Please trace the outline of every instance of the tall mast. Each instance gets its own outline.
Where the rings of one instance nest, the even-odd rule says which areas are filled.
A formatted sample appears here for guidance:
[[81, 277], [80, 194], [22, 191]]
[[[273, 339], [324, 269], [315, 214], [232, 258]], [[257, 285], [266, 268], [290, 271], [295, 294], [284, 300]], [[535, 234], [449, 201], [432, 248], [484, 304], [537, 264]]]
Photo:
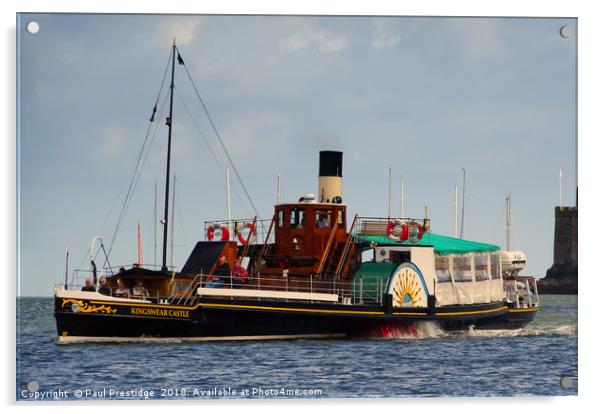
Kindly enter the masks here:
[[506, 199], [506, 250], [510, 252], [511, 246], [511, 193], [509, 193], [507, 198]]
[[155, 182], [154, 187], [154, 210], [153, 223], [154, 245], [153, 266], [157, 266], [157, 182]]
[[170, 89], [170, 101], [169, 116], [166, 121], [166, 125], [168, 126], [168, 139], [167, 158], [166, 175], [165, 198], [164, 218], [163, 219], [164, 223], [163, 234], [163, 246], [162, 263], [161, 272], [167, 272], [167, 248], [168, 226], [169, 198], [170, 168], [171, 146], [173, 115], [173, 98], [174, 86], [175, 64], [176, 47], [175, 36], [173, 40], [172, 61], [172, 69]]
[[172, 208], [171, 215], [172, 225], [170, 231], [170, 267], [174, 268], [173, 267], [173, 260], [174, 244], [175, 216], [175, 205], [176, 183], [176, 176], [174, 175], [173, 183], [172, 198]]
[[456, 184], [454, 187], [454, 198], [453, 219], [453, 237], [456, 238], [458, 237], [458, 188]]

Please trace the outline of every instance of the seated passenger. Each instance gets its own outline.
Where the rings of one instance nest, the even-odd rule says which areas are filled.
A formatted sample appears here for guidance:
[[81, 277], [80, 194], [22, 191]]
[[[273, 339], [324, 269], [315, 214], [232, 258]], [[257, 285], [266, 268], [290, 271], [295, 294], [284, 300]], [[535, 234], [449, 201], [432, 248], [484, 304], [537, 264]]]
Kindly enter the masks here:
[[100, 293], [104, 295], [110, 295], [110, 290], [106, 285], [106, 279], [105, 277], [101, 277], [99, 280], [99, 284], [98, 293]]
[[129, 290], [121, 279], [119, 279], [118, 282], [118, 286], [116, 290], [115, 291], [114, 296], [117, 297], [129, 298], [130, 294]]
[[132, 289], [132, 294], [135, 296], [141, 296], [145, 297], [150, 296], [148, 291], [146, 287], [141, 280], [137, 280], [135, 283], [134, 287]]
[[234, 263], [234, 265], [232, 269], [232, 278], [234, 283], [238, 285], [246, 284], [248, 281], [248, 271], [241, 265], [241, 261], [240, 259], [236, 259]]
[[316, 223], [316, 227], [319, 228], [327, 228], [329, 227], [328, 218], [325, 216], [327, 215], [320, 215]]
[[97, 292], [94, 286], [91, 278], [87, 278], [85, 281], [85, 286], [82, 287], [81, 291]]
[[221, 256], [218, 260], [216, 268], [212, 274], [211, 274], [205, 287], [210, 288], [215, 288], [220, 287], [225, 284], [230, 284], [231, 272], [227, 262], [225, 256]]

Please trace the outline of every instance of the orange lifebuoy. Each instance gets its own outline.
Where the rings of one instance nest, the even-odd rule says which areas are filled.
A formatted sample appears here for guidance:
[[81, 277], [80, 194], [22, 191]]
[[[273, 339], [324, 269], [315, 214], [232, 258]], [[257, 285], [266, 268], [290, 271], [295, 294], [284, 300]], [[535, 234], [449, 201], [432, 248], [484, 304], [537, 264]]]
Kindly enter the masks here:
[[[249, 239], [255, 232], [255, 228], [253, 224], [254, 223], [246, 223], [246, 225], [242, 228], [248, 228], [250, 232], [249, 235]], [[243, 237], [242, 231], [237, 231], [237, 236], [240, 243], [244, 245], [245, 244], [247, 244], [247, 240]]]
[[[403, 241], [407, 240], [408, 236], [408, 225], [403, 221], [398, 219], [394, 219], [388, 223], [386, 231], [387, 236], [392, 240], [397, 241]], [[399, 235], [395, 235], [394, 230], [397, 227], [401, 227], [401, 232]]]
[[212, 241], [214, 238], [214, 231], [220, 229], [222, 234], [221, 237], [220, 241], [228, 241], [230, 237], [228, 228], [225, 226], [217, 224], [213, 224], [215, 225], [211, 225], [207, 228], [206, 237], [207, 235], [207, 240]]

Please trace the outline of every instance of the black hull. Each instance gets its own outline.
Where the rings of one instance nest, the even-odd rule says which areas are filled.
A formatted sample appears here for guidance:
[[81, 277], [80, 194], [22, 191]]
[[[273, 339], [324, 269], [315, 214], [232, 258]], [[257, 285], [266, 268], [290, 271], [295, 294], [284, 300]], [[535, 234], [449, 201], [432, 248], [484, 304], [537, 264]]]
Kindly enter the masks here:
[[130, 338], [179, 338], [195, 340], [272, 339], [324, 337], [365, 337], [388, 331], [391, 327], [400, 328], [413, 326], [422, 321], [435, 321], [444, 330], [488, 329], [515, 329], [523, 327], [533, 319], [537, 309], [523, 310], [511, 310], [502, 302], [483, 305], [459, 306], [429, 309], [419, 308], [393, 308], [388, 311], [383, 306], [326, 304], [222, 299], [205, 299], [191, 306], [181, 306], [150, 304], [135, 304], [122, 302], [75, 300], [77, 304], [74, 312], [73, 299], [55, 298], [55, 314], [59, 342], [68, 342], [72, 339], [84, 340]]

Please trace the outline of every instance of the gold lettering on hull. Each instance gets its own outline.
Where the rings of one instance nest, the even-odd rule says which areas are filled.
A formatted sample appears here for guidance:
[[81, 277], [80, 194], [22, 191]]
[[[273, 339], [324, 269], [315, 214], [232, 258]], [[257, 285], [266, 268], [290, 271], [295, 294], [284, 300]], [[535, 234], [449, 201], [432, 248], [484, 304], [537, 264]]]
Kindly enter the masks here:
[[189, 310], [166, 309], [156, 308], [149, 308], [131, 307], [131, 315], [155, 316], [164, 317], [189, 318]]

